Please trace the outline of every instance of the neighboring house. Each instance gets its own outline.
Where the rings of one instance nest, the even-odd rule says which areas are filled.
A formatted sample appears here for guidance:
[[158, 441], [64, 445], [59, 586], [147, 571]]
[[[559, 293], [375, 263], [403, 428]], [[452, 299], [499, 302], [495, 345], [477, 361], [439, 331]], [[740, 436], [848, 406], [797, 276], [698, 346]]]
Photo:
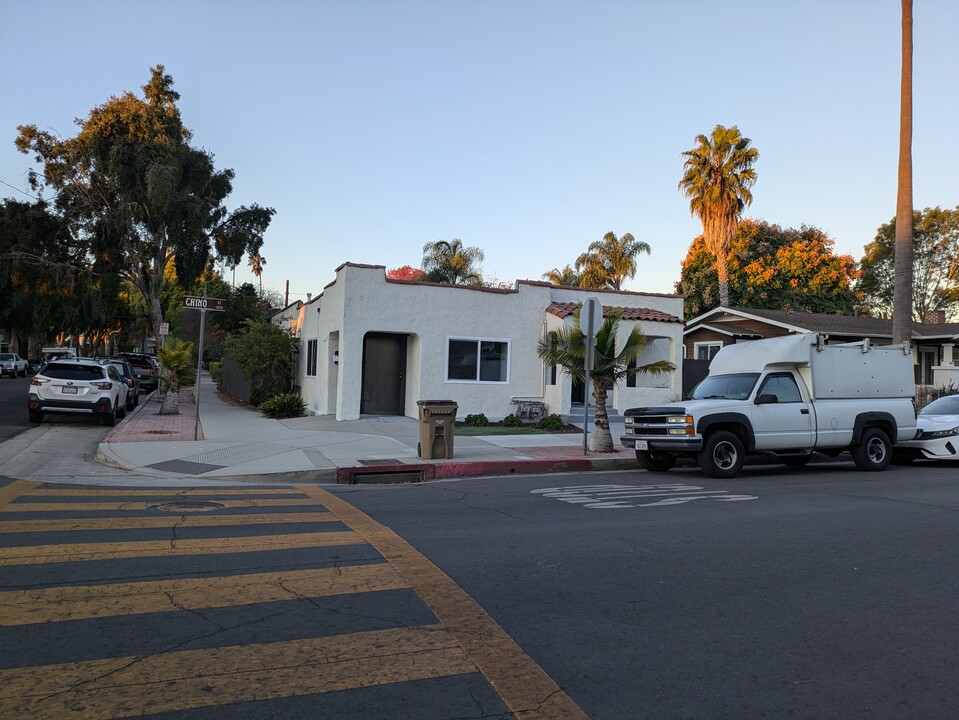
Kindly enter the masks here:
[[[688, 321], [684, 333], [685, 357], [691, 359], [710, 359], [722, 346], [746, 340], [810, 332], [825, 334], [830, 343], [852, 342], [867, 339], [878, 345], [892, 344], [892, 319], [745, 308], [718, 307]], [[912, 343], [916, 365], [915, 374], [917, 385], [933, 385], [937, 387], [959, 386], [959, 367], [955, 362], [954, 349], [959, 340], [959, 323], [936, 322], [932, 323], [913, 323]]]
[[273, 323], [290, 328], [300, 340], [296, 382], [309, 412], [351, 421], [363, 415], [391, 415], [418, 416], [417, 400], [451, 400], [458, 404], [458, 417], [482, 413], [494, 422], [517, 410], [520, 401], [544, 402], [546, 412], [565, 414], [584, 397], [583, 387], [575, 387], [560, 369], [545, 366], [537, 354], [537, 344], [547, 331], [571, 324], [576, 307], [587, 297], [596, 297], [606, 310], [614, 308], [624, 313], [619, 332], [624, 336], [637, 324], [651, 341], [639, 364], [665, 359], [677, 364], [677, 372], [660, 377], [638, 376], [634, 382], [622, 382], [610, 393], [610, 410], [680, 398], [683, 300], [680, 296], [559, 287], [539, 281], [517, 281], [513, 290], [388, 280], [385, 267], [347, 263], [336, 269], [336, 277], [316, 299], [291, 305], [273, 317]]

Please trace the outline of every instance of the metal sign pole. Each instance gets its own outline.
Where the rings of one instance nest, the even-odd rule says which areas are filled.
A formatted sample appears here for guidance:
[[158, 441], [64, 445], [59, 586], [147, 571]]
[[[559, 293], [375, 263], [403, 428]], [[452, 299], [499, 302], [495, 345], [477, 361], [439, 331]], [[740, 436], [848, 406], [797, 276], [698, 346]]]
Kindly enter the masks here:
[[194, 434], [194, 442], [198, 439], [199, 410], [200, 404], [200, 388], [202, 361], [204, 346], [205, 324], [206, 309], [200, 309], [201, 314], [198, 347], [198, 358], [197, 371], [195, 383], [195, 411]]
[[590, 377], [593, 361], [595, 337], [598, 327], [602, 325], [603, 309], [597, 297], [585, 298], [580, 310], [580, 326], [584, 333], [585, 351], [584, 404], [583, 452], [585, 456], [588, 451], [588, 432], [590, 388], [591, 384]]

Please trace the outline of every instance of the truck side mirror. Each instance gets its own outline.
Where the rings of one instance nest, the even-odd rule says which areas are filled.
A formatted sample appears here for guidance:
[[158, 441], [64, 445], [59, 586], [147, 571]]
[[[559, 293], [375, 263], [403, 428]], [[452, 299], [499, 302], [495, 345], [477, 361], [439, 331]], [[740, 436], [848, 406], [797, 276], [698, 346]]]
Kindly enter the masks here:
[[773, 404], [778, 403], [778, 397], [773, 394], [761, 394], [755, 399], [755, 404]]

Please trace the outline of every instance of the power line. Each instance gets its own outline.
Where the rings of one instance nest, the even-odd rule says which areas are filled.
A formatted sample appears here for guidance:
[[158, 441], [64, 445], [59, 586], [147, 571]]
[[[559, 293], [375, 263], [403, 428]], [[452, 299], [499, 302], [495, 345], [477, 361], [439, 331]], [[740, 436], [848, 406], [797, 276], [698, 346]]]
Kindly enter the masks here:
[[30, 194], [15, 186], [0, 179], [0, 184], [5, 185], [28, 197], [38, 200], [42, 200], [42, 197]]

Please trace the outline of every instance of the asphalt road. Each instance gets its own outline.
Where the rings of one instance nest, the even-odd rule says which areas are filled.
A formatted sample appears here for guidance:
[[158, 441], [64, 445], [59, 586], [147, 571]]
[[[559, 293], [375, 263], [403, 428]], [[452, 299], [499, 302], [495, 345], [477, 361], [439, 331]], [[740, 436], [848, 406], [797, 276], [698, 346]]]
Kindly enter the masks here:
[[413, 486], [341, 488], [334, 492], [398, 532], [463, 587], [592, 718], [817, 718], [942, 718], [959, 716], [959, 469], [954, 466], [893, 467], [880, 474], [863, 474], [847, 462], [811, 466], [801, 471], [753, 466], [732, 482], [708, 479], [696, 470], [655, 475], [640, 472], [476, 480]]
[[29, 383], [32, 376], [12, 378], [4, 375], [0, 380], [0, 443], [31, 427], [26, 406]]

